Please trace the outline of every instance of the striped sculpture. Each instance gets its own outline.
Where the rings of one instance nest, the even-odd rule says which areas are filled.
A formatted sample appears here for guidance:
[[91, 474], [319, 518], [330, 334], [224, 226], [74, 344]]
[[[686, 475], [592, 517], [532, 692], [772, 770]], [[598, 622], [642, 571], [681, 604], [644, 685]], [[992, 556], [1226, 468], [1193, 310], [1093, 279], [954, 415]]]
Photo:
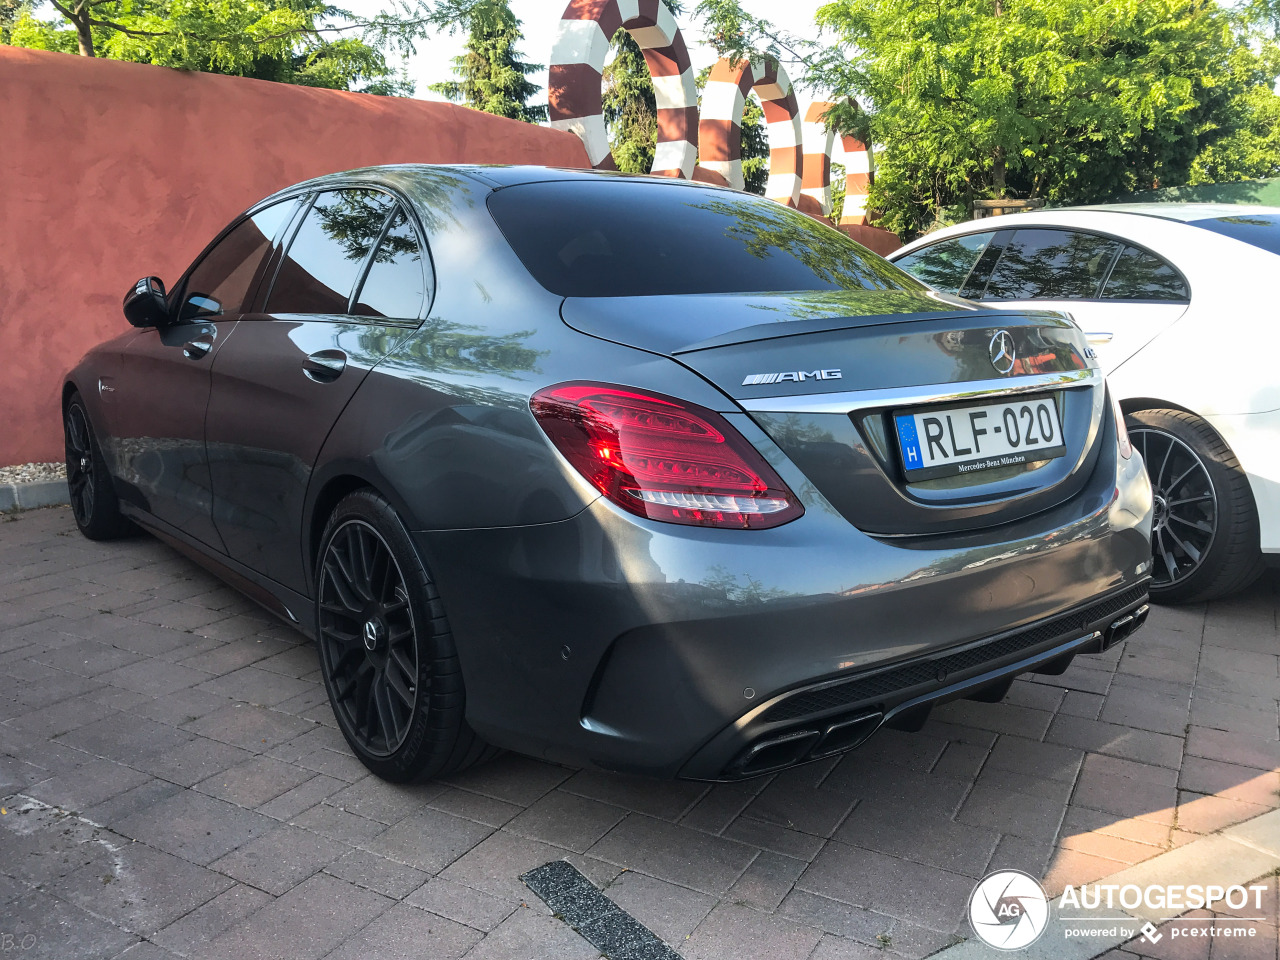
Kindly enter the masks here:
[[803, 159], [799, 109], [790, 81], [781, 66], [765, 61], [741, 61], [736, 64], [723, 57], [713, 67], [704, 91], [698, 137], [700, 146], [699, 165], [695, 179], [743, 189], [740, 130], [746, 98], [753, 89], [762, 102], [770, 142], [769, 175], [765, 192], [766, 197], [795, 208], [800, 202]]
[[874, 180], [874, 158], [871, 146], [852, 136], [846, 135], [841, 138], [846, 161], [846, 185], [844, 206], [841, 218], [839, 222], [841, 226], [858, 226], [869, 225], [867, 206], [867, 195]]
[[820, 101], [810, 104], [805, 113], [803, 125], [803, 150], [802, 189], [799, 206], [801, 211], [816, 217], [829, 217], [832, 209], [831, 188], [831, 166], [835, 132], [824, 127], [824, 116], [834, 104]]
[[685, 179], [693, 176], [698, 140], [697, 91], [689, 54], [674, 17], [663, 0], [571, 0], [563, 13], [551, 54], [549, 70], [549, 125], [577, 134], [585, 144], [590, 163], [595, 169], [616, 170], [603, 117], [601, 79], [611, 39], [620, 26], [627, 29], [641, 49], [652, 77], [658, 111], [658, 140], [651, 173]]

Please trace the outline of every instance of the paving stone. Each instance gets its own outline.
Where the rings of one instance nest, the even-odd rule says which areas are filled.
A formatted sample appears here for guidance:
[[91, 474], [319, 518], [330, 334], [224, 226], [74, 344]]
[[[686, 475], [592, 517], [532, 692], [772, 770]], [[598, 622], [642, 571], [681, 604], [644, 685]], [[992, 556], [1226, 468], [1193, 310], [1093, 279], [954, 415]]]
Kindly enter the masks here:
[[1059, 715], [1054, 720], [1045, 738], [1047, 742], [1076, 747], [1080, 749], [1177, 769], [1180, 765], [1183, 745], [1181, 738], [1165, 734], [1135, 729], [1112, 723]]
[[1280, 772], [1269, 770], [1264, 772], [1255, 768], [1198, 757], [1188, 756], [1184, 761], [1178, 783], [1179, 789], [1208, 794], [1215, 794], [1230, 799], [1271, 807], [1280, 806]]
[[96, 722], [118, 711], [93, 699], [94, 693], [64, 700], [33, 710], [22, 709], [15, 712], [15, 718], [9, 721], [9, 725], [20, 730], [26, 730], [52, 738], [61, 736], [80, 727]]
[[722, 832], [720, 836], [752, 846], [802, 860], [812, 860], [825, 843], [824, 839], [746, 816], [741, 816]]
[[174, 855], [201, 865], [206, 865], [236, 848], [273, 828], [276, 824], [268, 818], [205, 795], [188, 790], [160, 800], [143, 810], [120, 821], [114, 828], [126, 836], [138, 839]]
[[317, 960], [390, 908], [393, 902], [373, 892], [324, 874], [317, 874], [272, 902], [213, 941], [195, 948], [190, 955], [199, 960], [244, 960], [247, 956], [259, 960]]
[[1034, 839], [1051, 840], [1056, 836], [1066, 806], [1065, 801], [1011, 793], [1002, 788], [990, 788], [981, 785], [973, 787], [957, 818], [961, 823]]
[[187, 956], [202, 945], [214, 939], [272, 902], [273, 898], [264, 892], [241, 884], [235, 884], [225, 891], [152, 935], [152, 941], [181, 956]]
[[155, 659], [142, 661], [100, 675], [99, 679], [125, 689], [157, 696], [194, 686], [208, 679], [209, 674], [183, 665]]
[[512, 960], [535, 957], [539, 960], [597, 960], [600, 956], [599, 951], [560, 920], [528, 908], [518, 908], [466, 956], [468, 960]]
[[821, 791], [835, 790], [847, 797], [874, 800], [900, 805], [905, 809], [929, 810], [947, 816], [953, 816], [970, 790], [970, 782], [932, 773], [920, 773], [903, 768], [895, 769], [890, 773], [881, 766], [866, 764], [855, 751], [840, 761], [820, 787]]
[[478, 931], [434, 914], [403, 905], [395, 905], [329, 955], [327, 960], [368, 960], [371, 956], [383, 960], [421, 960], [425, 948], [429, 948], [431, 957], [443, 959], [463, 957], [483, 936]]
[[81, 640], [48, 651], [36, 657], [38, 662], [81, 677], [94, 677], [138, 660], [138, 656], [107, 644], [89, 640]]
[[1084, 756], [1084, 750], [1007, 735], [1000, 737], [991, 751], [988, 766], [995, 769], [1002, 769], [1032, 777], [1073, 783], [1079, 772]]
[[441, 872], [442, 878], [483, 892], [495, 897], [518, 903], [527, 902], [530, 895], [528, 889], [519, 878], [529, 871], [550, 861], [563, 858], [568, 851], [551, 845], [521, 837], [503, 830], [497, 830]]
[[406, 903], [469, 926], [483, 932], [488, 932], [494, 929], [514, 911], [519, 908], [518, 903], [508, 899], [501, 899], [459, 883], [437, 877], [432, 879], [405, 898]]
[[1113, 860], [1070, 849], [1059, 848], [1055, 854], [1049, 868], [1041, 882], [1050, 898], [1058, 896], [1067, 885], [1079, 885], [1092, 883], [1123, 869], [1124, 865]]
[[714, 897], [632, 871], [625, 871], [606, 887], [604, 893], [621, 908], [630, 914], [665, 942], [680, 951], [685, 940], [718, 903]]
[[588, 850], [594, 857], [707, 893], [722, 894], [738, 879], [756, 855], [756, 850], [750, 846], [637, 814], [631, 814]]
[[807, 861], [791, 858], [766, 850], [761, 852], [727, 893], [725, 899], [731, 902], [744, 905], [767, 912], [774, 912], [808, 865]]
[[444, 779], [447, 784], [520, 806], [527, 806], [574, 774], [571, 769], [520, 755], [507, 753], [463, 772]]
[[266, 671], [253, 666], [247, 666], [229, 673], [207, 680], [196, 689], [263, 706], [270, 706], [312, 689], [313, 685], [301, 680]]
[[[321, 775], [315, 775], [273, 799], [262, 804], [257, 808], [259, 812], [278, 820], [290, 820], [309, 811], [314, 811], [313, 816], [323, 815], [324, 811], [317, 809], [324, 800], [347, 785], [342, 781]], [[372, 832], [366, 835], [371, 836], [377, 832], [379, 826], [376, 821], [364, 821], [372, 825]]]
[[408, 785], [392, 784], [372, 776], [367, 777], [333, 794], [326, 802], [343, 810], [390, 825], [423, 808], [429, 800], [444, 792], [445, 788], [441, 784], [431, 783]]
[[278, 897], [344, 854], [349, 848], [340, 842], [285, 824], [252, 840], [211, 864], [212, 869]]
[[821, 931], [778, 916], [772, 916], [728, 902], [716, 907], [685, 944], [682, 951], [687, 960], [737, 960], [745, 955], [765, 956], [779, 960], [806, 960], [822, 938]]
[[112, 827], [127, 818], [136, 815], [162, 800], [178, 796], [184, 790], [179, 785], [156, 778], [149, 777], [139, 785], [86, 808], [81, 811], [86, 818]]
[[140, 759], [136, 765], [142, 770], [157, 777], [188, 787], [240, 763], [253, 756], [250, 752], [204, 737], [198, 737], [172, 750]]
[[430, 808], [495, 828], [505, 825], [523, 811], [523, 807], [466, 790], [447, 787], [429, 800], [427, 804]]
[[1277, 717], [1274, 705], [1268, 710], [1257, 710], [1198, 696], [1194, 696], [1191, 707], [1191, 723], [1201, 727], [1273, 741], [1277, 739]]
[[682, 825], [712, 833], [720, 833], [734, 821], [751, 801], [771, 780], [767, 776], [750, 780], [716, 784], [687, 812], [678, 820]]
[[394, 899], [402, 899], [423, 886], [429, 878], [428, 874], [362, 849], [354, 849], [324, 868], [326, 873]]
[[116, 713], [98, 722], [72, 731], [60, 739], [63, 743], [97, 756], [122, 762], [135, 762], [142, 758], [165, 752], [195, 740], [194, 736], [169, 726], [125, 713]]
[[904, 817], [901, 809], [874, 802], [867, 802], [859, 805], [835, 835], [841, 842], [979, 878], [1001, 838], [997, 830], [971, 826], [945, 818], [927, 814]]
[[818, 945], [810, 956], [810, 960], [880, 960], [883, 956], [883, 951], [879, 948], [827, 934], [823, 936]]
[[33, 947], [20, 953], [24, 960], [85, 960], [116, 956], [139, 939], [135, 936], [75, 906], [60, 900], [43, 891], [37, 890], [5, 906], [4, 932], [12, 934], [16, 943], [21, 944], [34, 937]]
[[232, 881], [177, 857], [155, 850], [144, 844], [121, 841], [112, 845], [110, 854], [53, 883], [50, 888], [54, 894], [134, 934], [148, 936], [204, 904], [232, 886]]
[[625, 809], [585, 798], [559, 790], [552, 790], [509, 823], [508, 829], [512, 832], [561, 847], [583, 853], [617, 824], [628, 813]]
[[948, 929], [954, 926], [955, 918], [964, 916], [964, 906], [973, 886], [972, 878], [925, 866], [833, 841], [827, 845], [797, 883], [799, 889], [918, 923], [936, 929]]
[[561, 786], [565, 791], [622, 807], [653, 817], [669, 820], [678, 819], [708, 792], [708, 785], [686, 781], [659, 781], [589, 769], [584, 769], [574, 775]]
[[492, 832], [492, 828], [438, 811], [423, 809], [407, 817], [370, 840], [363, 842], [360, 846], [375, 853], [434, 875], [477, 845]]
[[193, 722], [206, 715], [229, 706], [228, 701], [224, 698], [192, 689], [183, 689], [142, 702], [129, 709], [131, 713], [172, 726], [179, 726]]
[[114, 761], [94, 759], [80, 766], [59, 773], [26, 789], [26, 794], [51, 804], [75, 811], [82, 811], [136, 787], [151, 779], [148, 775]]
[[312, 729], [314, 725], [308, 721], [259, 706], [236, 703], [202, 716], [182, 726], [193, 733], [213, 738], [256, 753], [261, 753], [280, 743], [294, 738]]
[[805, 768], [799, 768], [795, 771], [785, 771], [774, 779], [745, 810], [746, 816], [824, 838], [831, 836], [853, 807], [854, 799], [835, 791], [817, 791], [804, 775]]
[[369, 771], [347, 748], [337, 751], [322, 747], [308, 753], [297, 760], [298, 765], [324, 775], [342, 780], [349, 783], [355, 783], [369, 776]]
[[193, 789], [243, 807], [251, 808], [263, 805], [313, 777], [313, 772], [264, 756], [248, 755], [249, 759], [220, 771], [195, 784]]
[[990, 872], [1001, 869], [1016, 869], [1027, 873], [1038, 879], [1042, 879], [1056, 850], [1055, 844], [1050, 840], [1038, 840], [1012, 835], [1005, 835], [1000, 839], [985, 871]]
[[[369, 842], [387, 830], [386, 825], [323, 803], [319, 803], [290, 819], [293, 824], [330, 838], [354, 845]], [[264, 805], [263, 810], [271, 808], [277, 801]], [[309, 782], [298, 790], [309, 786]]]

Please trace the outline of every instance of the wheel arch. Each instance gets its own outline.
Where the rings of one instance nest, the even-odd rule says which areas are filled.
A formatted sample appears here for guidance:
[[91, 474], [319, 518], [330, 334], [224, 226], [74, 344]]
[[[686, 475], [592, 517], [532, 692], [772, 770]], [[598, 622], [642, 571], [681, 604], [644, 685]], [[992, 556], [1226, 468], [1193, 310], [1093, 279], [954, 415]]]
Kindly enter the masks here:
[[1225, 438], [1209, 419], [1198, 412], [1182, 404], [1164, 399], [1148, 397], [1133, 397], [1120, 399], [1120, 406], [1123, 413], [1127, 416], [1145, 410], [1167, 409], [1176, 410], [1197, 418], [1210, 430], [1230, 453], [1234, 458], [1235, 452]]
[[315, 568], [321, 539], [325, 526], [337, 505], [344, 497], [357, 490], [368, 488], [377, 491], [377, 487], [366, 478], [352, 473], [342, 473], [327, 479], [316, 493], [305, 525], [303, 546], [305, 567], [308, 585], [314, 594], [315, 584]]

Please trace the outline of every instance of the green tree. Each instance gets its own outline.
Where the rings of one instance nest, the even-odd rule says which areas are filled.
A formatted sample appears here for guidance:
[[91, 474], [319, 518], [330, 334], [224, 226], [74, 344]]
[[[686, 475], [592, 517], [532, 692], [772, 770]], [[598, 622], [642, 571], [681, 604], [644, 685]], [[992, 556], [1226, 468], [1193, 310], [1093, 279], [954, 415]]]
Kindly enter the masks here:
[[[869, 203], [884, 212], [879, 222], [907, 238], [937, 222], [967, 217], [972, 200], [997, 197], [1041, 197], [1055, 204], [1092, 202], [1151, 187], [1267, 175], [1280, 167], [1279, 100], [1271, 89], [1280, 67], [1274, 42], [1261, 29], [1280, 0], [1255, 0], [1252, 13], [1205, 0], [833, 0], [818, 11], [817, 22], [835, 42], [827, 48], [783, 34], [767, 21], [743, 13], [736, 0], [702, 0], [697, 9], [721, 53], [772, 49], [795, 65], [793, 75], [841, 104], [829, 117], [837, 129], [877, 144], [877, 177]], [[861, 114], [846, 100], [856, 96], [870, 110]]]
[[14, 7], [14, 0], [0, 0], [0, 39], [12, 45], [294, 83], [385, 94], [411, 94], [413, 85], [389, 66], [384, 52], [393, 47], [411, 53], [415, 40], [440, 29], [456, 29], [469, 23], [473, 12], [485, 0], [396, 0], [396, 6], [371, 18], [358, 18], [321, 0], [38, 0]]
[[1098, 201], [1138, 189], [1187, 183], [1200, 154], [1233, 134], [1249, 105], [1240, 98], [1275, 78], [1269, 45], [1254, 50], [1230, 14], [1209, 0], [953, 0], [945, 5], [914, 0], [837, 0], [820, 9], [817, 21], [836, 35], [838, 55], [817, 59], [809, 79], [866, 99], [872, 110], [857, 119], [837, 111], [834, 122], [857, 124], [881, 148], [870, 204], [885, 211], [880, 223], [906, 236], [919, 232], [955, 206], [990, 197], [1042, 197], [1055, 204]]
[[464, 55], [454, 59], [454, 73], [460, 79], [432, 85], [430, 89], [452, 100], [495, 115], [532, 122], [545, 120], [546, 105], [528, 106], [528, 99], [541, 88], [527, 78], [542, 66], [523, 62], [515, 48], [522, 39], [521, 22], [513, 14], [506, 0], [491, 0], [473, 13]]

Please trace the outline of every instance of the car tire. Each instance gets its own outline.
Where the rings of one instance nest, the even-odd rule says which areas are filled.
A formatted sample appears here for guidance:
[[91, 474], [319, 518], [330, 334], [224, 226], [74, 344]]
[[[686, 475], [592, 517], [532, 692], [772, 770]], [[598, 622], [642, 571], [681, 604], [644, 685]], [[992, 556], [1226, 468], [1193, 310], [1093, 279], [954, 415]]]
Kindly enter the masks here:
[[134, 524], [122, 515], [110, 475], [82, 399], [78, 393], [72, 396], [64, 411], [64, 444], [68, 487], [74, 520], [81, 533], [89, 539], [96, 541], [118, 539], [136, 532]]
[[1197, 602], [1220, 598], [1249, 586], [1263, 570], [1257, 513], [1249, 483], [1234, 454], [1208, 423], [1194, 415], [1177, 409], [1149, 409], [1130, 412], [1125, 421], [1134, 446], [1143, 456], [1154, 494], [1152, 600], [1168, 604]]
[[316, 638], [324, 682], [338, 725], [354, 753], [371, 772], [390, 782], [413, 782], [454, 773], [497, 753], [477, 736], [465, 721], [465, 690], [451, 630], [434, 583], [394, 509], [376, 492], [363, 488], [341, 500], [326, 523], [316, 566]]

